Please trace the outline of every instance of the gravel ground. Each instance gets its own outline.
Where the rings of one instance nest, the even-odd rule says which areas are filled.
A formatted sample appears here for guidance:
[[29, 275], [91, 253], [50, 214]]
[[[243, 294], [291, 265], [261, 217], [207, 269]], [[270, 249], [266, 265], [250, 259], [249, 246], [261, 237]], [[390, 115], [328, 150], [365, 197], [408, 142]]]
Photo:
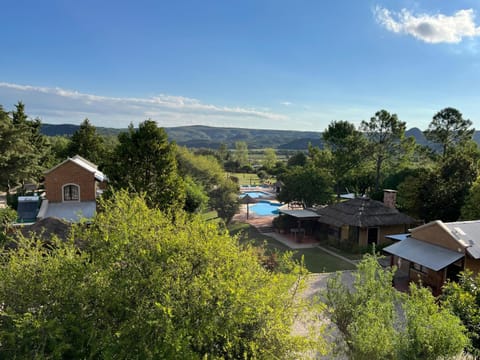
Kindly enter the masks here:
[[[293, 326], [292, 333], [299, 335], [307, 335], [309, 331], [314, 330], [321, 331], [323, 327], [326, 339], [327, 337], [329, 343], [333, 343], [338, 339], [339, 335], [338, 331], [335, 327], [323, 313], [317, 314], [310, 312], [306, 312], [302, 317], [297, 319]], [[321, 274], [310, 274], [307, 279], [306, 285], [306, 289], [302, 292], [302, 296], [308, 300], [314, 302], [318, 301], [317, 297], [326, 287], [328, 279], [336, 273], [323, 273]], [[321, 359], [344, 360], [349, 359], [346, 356], [330, 354], [322, 357], [320, 354], [306, 353], [299, 358], [304, 359]], [[342, 273], [343, 281], [350, 286], [353, 284], [353, 280], [352, 271], [346, 271]]]

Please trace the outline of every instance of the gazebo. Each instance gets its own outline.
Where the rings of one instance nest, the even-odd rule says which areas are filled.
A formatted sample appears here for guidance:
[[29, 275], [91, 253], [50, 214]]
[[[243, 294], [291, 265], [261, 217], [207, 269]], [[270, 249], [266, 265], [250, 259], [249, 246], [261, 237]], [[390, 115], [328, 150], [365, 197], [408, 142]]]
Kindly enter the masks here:
[[247, 221], [249, 218], [249, 204], [256, 203], [257, 201], [258, 200], [252, 197], [248, 194], [244, 194], [246, 195], [242, 197], [240, 201], [242, 204], [246, 204], [247, 206]]

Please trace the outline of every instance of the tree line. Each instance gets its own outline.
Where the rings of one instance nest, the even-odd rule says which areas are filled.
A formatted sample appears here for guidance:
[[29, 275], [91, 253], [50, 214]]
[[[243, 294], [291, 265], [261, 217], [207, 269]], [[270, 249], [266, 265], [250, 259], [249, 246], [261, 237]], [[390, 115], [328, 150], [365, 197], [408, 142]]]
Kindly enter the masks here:
[[[232, 171], [257, 172], [260, 178], [275, 176], [284, 183], [279, 199], [286, 202], [294, 201], [309, 206], [335, 201], [332, 195], [347, 192], [379, 198], [383, 187], [398, 190], [398, 208], [416, 218], [428, 221], [438, 219], [445, 221], [480, 218], [480, 209], [476, 200], [480, 195], [477, 179], [480, 154], [477, 144], [472, 139], [474, 132], [471, 121], [463, 118], [461, 112], [453, 108], [445, 108], [436, 113], [424, 134], [431, 143], [431, 147], [421, 146], [411, 137], [405, 137], [406, 123], [386, 110], [377, 111], [368, 121], [362, 121], [359, 127], [348, 121], [332, 121], [323, 133], [324, 149], [311, 145], [306, 153], [300, 152], [290, 157], [287, 162], [278, 160], [274, 148], [265, 148], [261, 165], [255, 169], [251, 166], [247, 144], [238, 140], [233, 151], [222, 144], [217, 151], [202, 149], [191, 151], [170, 143], [164, 130], [151, 120], [144, 121], [136, 129], [131, 126], [117, 137], [101, 137], [89, 120], [85, 119], [72, 137], [47, 137], [40, 134], [40, 120], [27, 118], [23, 102], [19, 102], [11, 112], [0, 109], [0, 188], [8, 189], [24, 182], [39, 180], [44, 170], [70, 156], [78, 154], [99, 165], [109, 177], [114, 188], [129, 188], [140, 193], [144, 192], [160, 207], [173, 202], [191, 211], [212, 208], [220, 212], [222, 217], [227, 220], [232, 217], [236, 208], [234, 192], [236, 185], [223, 177], [223, 170]], [[194, 169], [198, 163], [202, 170]], [[203, 171], [211, 174], [199, 174]]]
[[471, 220], [480, 218], [480, 207], [476, 200], [480, 195], [477, 181], [480, 152], [477, 145], [472, 139], [474, 132], [471, 121], [463, 118], [461, 112], [453, 108], [444, 108], [434, 115], [425, 135], [434, 147], [422, 146], [416, 143], [413, 137], [405, 137], [406, 123], [399, 120], [398, 116], [381, 109], [368, 121], [362, 121], [359, 127], [347, 121], [332, 121], [323, 134], [325, 149], [310, 146], [307, 154], [292, 157], [287, 164], [287, 168], [279, 177], [285, 184], [279, 198], [284, 201], [297, 201], [307, 206], [330, 203], [333, 199], [331, 195], [349, 192], [380, 199], [382, 188], [398, 190], [398, 205], [399, 209], [416, 218], [428, 221], [439, 219], [444, 221]]
[[[226, 220], [236, 211], [237, 185], [224, 176], [224, 159], [219, 154], [195, 153], [169, 142], [164, 130], [151, 120], [143, 121], [137, 129], [132, 126], [108, 146], [86, 119], [71, 140], [55, 146], [98, 162], [111, 179], [112, 191], [102, 200], [99, 212], [89, 226], [75, 225], [66, 241], [54, 238], [47, 244], [34, 236], [9, 238], [15, 245], [0, 252], [0, 358], [86, 358], [251, 359], [293, 359], [327, 351], [325, 329], [316, 329], [303, 336], [291, 332], [294, 321], [302, 315], [321, 316], [323, 304], [309, 303], [299, 295], [305, 283], [306, 269], [291, 260], [291, 254], [280, 257], [274, 269], [262, 266], [257, 252], [248, 245], [241, 245], [215, 224], [205, 222], [197, 213], [204, 207], [216, 208]], [[478, 149], [472, 145], [468, 120], [465, 131], [448, 124], [448, 136], [432, 127], [427, 130], [442, 145], [440, 153], [428, 152], [403, 137], [405, 125], [395, 116], [382, 109], [359, 129], [345, 121], [332, 122], [324, 135], [329, 147], [325, 149], [310, 147], [307, 154], [300, 153], [290, 158], [286, 164], [278, 164], [271, 153], [263, 171], [276, 172], [285, 184], [279, 196], [311, 205], [331, 200], [333, 194], [346, 187], [372, 193], [389, 183], [412, 190], [418, 185], [408, 185], [412, 178], [439, 191], [457, 183], [459, 195], [464, 184], [476, 180], [476, 169], [472, 161], [478, 158]], [[391, 287], [391, 272], [380, 269], [376, 259], [368, 257], [360, 264], [353, 291], [334, 278], [322, 298], [333, 321], [342, 333], [346, 353], [355, 359], [414, 358], [433, 359], [455, 355], [464, 348], [478, 349], [478, 281], [465, 274], [458, 285], [449, 284], [440, 305], [424, 290], [412, 288], [410, 296], [398, 299]], [[26, 180], [38, 179], [43, 168], [55, 161], [52, 151], [56, 141], [38, 135], [38, 120], [30, 120], [25, 116], [23, 104], [19, 103], [13, 112], [1, 112], [1, 186], [8, 189]], [[446, 108], [436, 123], [458, 121], [461, 113]], [[403, 309], [404, 323], [397, 317], [396, 304]], [[27, 156], [35, 156], [32, 167], [28, 167]], [[430, 176], [418, 177], [425, 170]]]
[[193, 213], [211, 209], [216, 210], [221, 218], [228, 221], [238, 209], [237, 184], [225, 177], [222, 166], [217, 157], [207, 154], [195, 154], [168, 141], [166, 131], [151, 120], [144, 121], [135, 129], [132, 124], [126, 132], [122, 132], [116, 138], [100, 136], [89, 120], [85, 119], [71, 137], [47, 137], [40, 134], [40, 119], [30, 120], [25, 113], [23, 103], [19, 102], [11, 113], [1, 109], [0, 134], [0, 189], [7, 191], [26, 182], [38, 183], [42, 177], [43, 171], [59, 163], [69, 156], [79, 155], [99, 165], [109, 178], [109, 182], [111, 190], [127, 189], [133, 193], [144, 194], [148, 205], [163, 210], [181, 208]]

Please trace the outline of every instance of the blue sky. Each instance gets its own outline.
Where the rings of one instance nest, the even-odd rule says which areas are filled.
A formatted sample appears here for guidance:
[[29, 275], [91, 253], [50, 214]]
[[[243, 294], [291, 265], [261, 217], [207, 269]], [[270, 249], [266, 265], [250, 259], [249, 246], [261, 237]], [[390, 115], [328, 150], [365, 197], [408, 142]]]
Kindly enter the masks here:
[[65, 0], [26, 1], [19, 0], [2, 3], [0, 74], [0, 104], [9, 111], [19, 99], [26, 104], [27, 113], [47, 123], [80, 123], [86, 116], [97, 126], [122, 127], [151, 118], [164, 127], [199, 124], [216, 126], [323, 131], [332, 120], [347, 120], [358, 124], [382, 108], [394, 113], [410, 127], [426, 128], [435, 112], [447, 106], [456, 107], [480, 128], [480, 4], [477, 0], [435, 1], [388, 0], [376, 1], [294, 1], [272, 0], [212, 1], [121, 1]]

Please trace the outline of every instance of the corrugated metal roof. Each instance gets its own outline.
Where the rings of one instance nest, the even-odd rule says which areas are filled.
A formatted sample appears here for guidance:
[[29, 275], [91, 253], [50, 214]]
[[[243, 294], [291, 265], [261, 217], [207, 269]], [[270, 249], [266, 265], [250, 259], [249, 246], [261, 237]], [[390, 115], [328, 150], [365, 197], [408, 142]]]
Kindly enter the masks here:
[[91, 172], [94, 173], [94, 177], [99, 181], [102, 182], [106, 180], [106, 176], [102, 172], [97, 169], [97, 166], [87, 160], [83, 158], [78, 155], [77, 155], [70, 159], [70, 160], [77, 164], [78, 165]]
[[318, 218], [321, 216], [314, 211], [304, 209], [300, 210], [286, 210], [280, 209], [279, 212], [280, 213], [292, 216], [296, 218]]
[[386, 238], [397, 241], [402, 241], [411, 236], [407, 233], [405, 234], [401, 234], [385, 235], [385, 239]]
[[480, 258], [480, 220], [475, 221], [470, 221], [456, 222], [444, 223], [454, 237], [461, 243], [467, 247], [466, 251], [470, 254], [473, 258], [478, 259]]
[[80, 166], [86, 170], [94, 174], [95, 179], [101, 182], [108, 180], [105, 174], [97, 169], [97, 166], [94, 164], [78, 155], [75, 155], [74, 157], [66, 159], [66, 160], [50, 169], [45, 172], [46, 175], [64, 164], [69, 161], [71, 161]]
[[419, 264], [435, 271], [440, 270], [462, 258], [465, 254], [455, 252], [451, 250], [422, 241], [409, 237], [404, 240], [384, 248], [383, 251], [395, 255], [412, 262]]
[[52, 217], [56, 218], [63, 219], [70, 222], [77, 222], [84, 218], [89, 219], [93, 218], [96, 210], [96, 201], [90, 201], [88, 202], [77, 202], [49, 203], [45, 213], [44, 218]]

